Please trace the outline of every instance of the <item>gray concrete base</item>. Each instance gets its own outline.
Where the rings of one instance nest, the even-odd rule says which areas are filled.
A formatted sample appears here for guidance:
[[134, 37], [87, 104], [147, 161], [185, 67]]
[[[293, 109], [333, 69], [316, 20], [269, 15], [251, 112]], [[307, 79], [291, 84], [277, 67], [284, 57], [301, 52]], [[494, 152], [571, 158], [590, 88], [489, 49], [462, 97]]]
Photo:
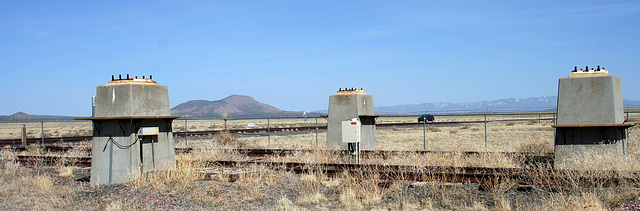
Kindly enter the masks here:
[[601, 170], [613, 168], [615, 163], [609, 162], [613, 160], [623, 162], [626, 157], [626, 146], [623, 141], [618, 141], [617, 143], [611, 144], [598, 144], [576, 145], [555, 145], [555, 157], [554, 166], [556, 169], [577, 170], [586, 170], [585, 168], [592, 168]]
[[621, 79], [614, 76], [597, 76], [598, 77], [562, 78], [559, 81], [559, 88], [557, 108], [558, 112], [557, 124], [560, 125], [601, 124], [620, 124], [624, 122], [623, 100], [622, 96]]
[[[342, 142], [342, 121], [346, 121], [354, 118], [358, 118], [359, 115], [374, 115], [373, 97], [371, 95], [360, 93], [344, 94], [340, 93], [330, 96], [329, 103], [328, 128], [327, 131], [327, 146], [330, 148], [338, 148], [342, 150], [348, 150], [348, 144]], [[375, 122], [371, 121], [362, 121], [360, 150], [372, 150], [377, 147], [377, 143], [375, 126]]]
[[[169, 142], [157, 143], [148, 143], [142, 144], [144, 165], [141, 165], [140, 154], [140, 142], [136, 143], [127, 149], [121, 149], [109, 141], [109, 137], [94, 137], [92, 149], [98, 149], [92, 151], [92, 160], [97, 162], [92, 162], [91, 171], [91, 185], [114, 184], [124, 183], [129, 181], [142, 173], [157, 170], [161, 170], [173, 167], [175, 153], [173, 146], [173, 138], [169, 138]], [[123, 145], [131, 145], [137, 137], [133, 134], [128, 137], [110, 137], [117, 143]], [[167, 140], [166, 136], [173, 137], [172, 133], [159, 134], [159, 140]]]
[[[125, 80], [121, 81], [110, 81], [107, 85], [97, 86], [94, 124], [92, 150], [91, 184], [94, 185], [126, 183], [142, 173], [173, 167], [175, 154], [171, 122], [174, 117], [170, 117], [170, 110], [167, 86], [159, 85], [153, 81], [143, 82], [138, 82], [134, 80]], [[143, 136], [139, 136], [138, 131], [143, 127], [158, 129]]]

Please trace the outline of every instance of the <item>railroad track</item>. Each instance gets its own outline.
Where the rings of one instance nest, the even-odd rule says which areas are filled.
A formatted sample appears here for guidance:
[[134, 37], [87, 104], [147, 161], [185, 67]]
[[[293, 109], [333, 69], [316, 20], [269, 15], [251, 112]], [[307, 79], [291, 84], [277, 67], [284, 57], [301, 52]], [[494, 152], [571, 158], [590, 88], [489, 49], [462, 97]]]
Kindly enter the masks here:
[[91, 167], [91, 157], [85, 156], [81, 157], [59, 156], [43, 155], [16, 155], [16, 161], [24, 165], [35, 166], [54, 166], [59, 165], [70, 166], [87, 167]]
[[596, 185], [605, 186], [614, 186], [624, 183], [632, 183], [637, 182], [640, 172], [633, 172], [632, 176], [625, 178], [615, 177], [615, 172], [604, 172], [595, 177], [587, 176], [581, 171], [545, 169], [534, 170], [518, 168], [501, 168], [465, 167], [421, 166], [392, 165], [352, 164], [320, 163], [278, 162], [253, 161], [209, 161], [207, 167], [214, 166], [236, 166], [259, 165], [267, 166], [272, 169], [276, 169], [292, 171], [299, 174], [316, 172], [320, 171], [330, 177], [340, 177], [346, 172], [355, 177], [368, 178], [374, 178], [388, 180], [438, 181], [455, 182], [493, 183], [497, 181], [505, 181], [525, 185], [545, 185], [564, 186], [572, 184], [576, 184], [592, 186]]
[[[417, 151], [375, 150], [361, 150], [361, 158], [366, 159], [376, 157], [386, 159], [396, 156], [402, 156], [408, 154], [460, 154], [466, 156], [471, 156], [478, 155], [478, 156], [495, 154], [504, 156], [513, 157], [521, 161], [526, 165], [536, 165], [536, 164], [552, 166], [554, 157], [554, 153], [538, 154], [533, 154], [514, 152], [489, 152], [467, 151], [425, 151], [421, 150]], [[303, 149], [229, 149], [231, 151], [252, 157], [277, 156], [284, 156], [302, 153], [313, 153], [319, 150]], [[41, 147], [43, 151], [63, 153], [73, 149], [78, 149], [91, 153], [91, 147], [75, 147], [68, 145], [46, 145]], [[344, 150], [325, 150], [328, 154], [337, 155], [348, 155], [350, 151]], [[192, 148], [175, 148], [175, 153], [189, 153], [195, 150]], [[11, 149], [19, 151], [26, 151], [31, 147], [18, 146]]]
[[[391, 165], [359, 164], [318, 163], [284, 162], [270, 162], [253, 159], [248, 161], [223, 161], [219, 160], [203, 161], [194, 161], [205, 163], [204, 167], [208, 168], [224, 166], [229, 167], [243, 167], [251, 165], [262, 165], [274, 169], [291, 171], [300, 174], [314, 172], [322, 172], [330, 177], [339, 177], [345, 173], [362, 178], [373, 178], [387, 180], [441, 181], [454, 182], [464, 182], [493, 183], [497, 181], [506, 181], [513, 183], [528, 185], [536, 184], [562, 186], [573, 184], [596, 186], [614, 186], [623, 183], [635, 183], [640, 176], [640, 172], [633, 172], [627, 177], [614, 176], [616, 172], [599, 172], [598, 176], [583, 176], [595, 174], [586, 174], [582, 171], [558, 170], [543, 168], [533, 170], [529, 169], [515, 168], [458, 167], [427, 166]], [[84, 167], [91, 167], [91, 157], [36, 156], [17, 155], [17, 161], [26, 165], [68, 165]]]
[[[29, 138], [25, 141], [27, 141], [27, 145], [36, 144], [40, 144], [44, 143], [46, 145], [58, 144], [58, 145], [66, 143], [82, 142], [86, 141], [90, 141], [94, 138], [91, 136], [73, 136], [71, 137], [64, 137], [48, 138], [44, 138], [44, 142], [43, 140], [42, 138]], [[3, 140], [0, 140], [0, 146], [22, 146], [22, 140], [20, 139], [7, 139]]]
[[[326, 130], [328, 126], [324, 125], [319, 127], [313, 126], [285, 127], [273, 128], [261, 128], [239, 129], [226, 130], [231, 133], [261, 133], [272, 132], [295, 131]], [[93, 136], [73, 136], [69, 137], [43, 138], [27, 138], [27, 145], [36, 144], [54, 144], [80, 142], [93, 140]], [[173, 132], [174, 137], [185, 137], [185, 135], [193, 136], [214, 135], [225, 130], [209, 130], [205, 131], [197, 131], [177, 132]], [[437, 125], [460, 124], [484, 123], [484, 121], [456, 121], [452, 122], [436, 122], [424, 123], [430, 126]], [[388, 123], [376, 124], [376, 127], [409, 126], [416, 125], [423, 125], [423, 123], [415, 122], [406, 122], [404, 123]], [[22, 139], [6, 139], [4, 140], [0, 140], [0, 146], [22, 146]], [[525, 121], [532, 120], [530, 119], [510, 119], [508, 120], [492, 120], [486, 122], [502, 122]], [[551, 118], [543, 118], [539, 120], [554, 120]]]

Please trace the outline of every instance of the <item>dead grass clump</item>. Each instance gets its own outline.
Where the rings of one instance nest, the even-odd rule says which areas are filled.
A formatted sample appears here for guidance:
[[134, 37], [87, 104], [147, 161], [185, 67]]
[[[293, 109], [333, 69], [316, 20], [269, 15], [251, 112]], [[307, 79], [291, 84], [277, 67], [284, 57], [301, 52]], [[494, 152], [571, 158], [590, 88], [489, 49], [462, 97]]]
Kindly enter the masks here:
[[540, 122], [537, 121], [539, 120], [531, 119], [527, 121], [527, 125], [533, 125]]
[[623, 203], [631, 201], [638, 199], [639, 193], [637, 188], [627, 187], [621, 187], [619, 188], [612, 188], [600, 191], [602, 196], [602, 202], [603, 202], [610, 207], [618, 207], [622, 205]]
[[306, 152], [304, 151], [297, 152], [292, 155], [289, 155], [285, 157], [277, 158], [283, 161], [295, 162], [299, 162], [308, 164], [323, 163], [341, 163], [346, 161], [340, 157], [329, 150], [324, 149], [322, 150], [315, 150]]
[[178, 155], [176, 159], [176, 163], [175, 167], [156, 171], [134, 176], [132, 180], [125, 185], [129, 188], [135, 190], [146, 188], [150, 188], [156, 191], [172, 194], [177, 194], [184, 193], [190, 190], [191, 183], [198, 180], [202, 180], [205, 175], [197, 171], [198, 164], [193, 162], [189, 159], [183, 157], [187, 157], [190, 155]]
[[507, 123], [504, 125], [509, 126], [513, 126], [516, 124], [512, 122], [508, 122], [510, 123]]
[[465, 126], [461, 127], [461, 129], [468, 129], [472, 127], [468, 125], [463, 125]]
[[295, 210], [295, 206], [292, 201], [288, 199], [286, 195], [282, 195], [280, 199], [279, 198], [277, 202], [278, 208], [278, 210], [286, 210], [284, 211], [291, 210]]
[[16, 158], [17, 160], [16, 154], [12, 151], [8, 150], [0, 149], [0, 170], [2, 170], [0, 175], [13, 175], [16, 171], [17, 173], [19, 166], [20, 168], [20, 164], [18, 164]]
[[230, 146], [241, 147], [243, 146], [242, 142], [239, 141], [237, 137], [237, 135], [230, 133], [226, 131], [222, 131], [215, 134], [215, 138], [218, 143], [222, 145], [226, 145]]
[[393, 126], [391, 127], [393, 131], [399, 131], [399, 128], [397, 126]]
[[[328, 200], [324, 193], [326, 189], [325, 182], [330, 180], [324, 173], [320, 172], [311, 171], [309, 174], [305, 174], [300, 177], [301, 184], [300, 184], [298, 193], [300, 194], [297, 201], [297, 204], [302, 206], [315, 205], [319, 204]], [[330, 187], [332, 188], [338, 186], [335, 185]]]
[[527, 144], [516, 148], [516, 151], [524, 154], [539, 155], [539, 156], [546, 155], [553, 152], [554, 151], [553, 146], [553, 145], [542, 143], [530, 143], [532, 144]]
[[281, 185], [280, 182], [284, 181], [282, 172], [278, 171], [276, 167], [268, 167], [261, 165], [251, 165], [246, 167], [246, 173], [242, 174], [239, 178], [235, 183], [236, 186], [246, 194], [242, 194], [242, 202], [246, 203], [251, 202], [263, 201], [274, 197], [273, 195], [269, 195], [269, 190], [276, 187]]
[[340, 188], [339, 200], [344, 208], [350, 210], [362, 210], [366, 207], [374, 206], [380, 204], [385, 194], [382, 188], [378, 186], [379, 178], [375, 175], [368, 175], [369, 178], [365, 179], [361, 179], [357, 176], [353, 176], [345, 172], [342, 177], [344, 182], [342, 188]]
[[440, 128], [432, 126], [428, 127], [427, 126], [426, 130], [432, 132], [440, 132], [441, 130]]
[[58, 176], [63, 177], [73, 177], [73, 167], [66, 166], [64, 167], [60, 167], [58, 170]]
[[18, 210], [22, 209], [31, 210], [42, 209], [46, 210], [59, 209], [68, 205], [69, 200], [62, 200], [70, 192], [69, 187], [54, 184], [54, 178], [41, 172], [39, 168], [38, 171], [34, 171], [30, 168], [23, 167], [15, 161], [15, 157], [6, 150], [0, 150], [0, 184], [0, 198], [9, 200], [0, 200], [3, 206], [10, 206], [8, 207], [2, 207], [6, 210]]
[[466, 193], [460, 183], [454, 183], [440, 182], [436, 179], [426, 173], [425, 178], [430, 178], [431, 182], [427, 182], [427, 184], [422, 190], [422, 196], [431, 198], [434, 201], [428, 201], [428, 203], [434, 203], [429, 206], [438, 206], [445, 209], [450, 210], [459, 210]]
[[520, 164], [516, 158], [516, 157], [501, 153], [481, 153], [476, 155], [470, 155], [466, 157], [463, 157], [464, 161], [469, 164], [465, 165], [466, 166], [480, 167], [499, 168], [519, 168]]
[[316, 205], [326, 201], [328, 200], [326, 196], [321, 192], [316, 192], [312, 193], [306, 193], [302, 195], [298, 198], [297, 204], [304, 206], [312, 205]]
[[[610, 147], [606, 145], [597, 146], [597, 145], [589, 149], [585, 149], [582, 151], [570, 155], [565, 158], [560, 158], [564, 160], [564, 165], [575, 169], [579, 169], [582, 171], [593, 173], [593, 176], [606, 173], [608, 175], [612, 173], [607, 171], [610, 171], [620, 176], [625, 175], [631, 175], [631, 172], [636, 171], [640, 171], [640, 159], [636, 156], [632, 155], [625, 157], [620, 156], [617, 148]], [[621, 162], [622, 159], [626, 162]]]
[[232, 149], [227, 146], [222, 146], [217, 143], [209, 142], [205, 144], [195, 148], [190, 154], [190, 156], [185, 156], [181, 159], [189, 159], [193, 162], [211, 161], [222, 160], [246, 160], [247, 156], [239, 153], [238, 151]]
[[27, 153], [34, 155], [43, 155], [45, 153], [44, 149], [45, 148], [40, 145], [41, 144], [37, 144], [33, 143], [35, 144], [31, 144], [25, 149], [27, 149]]

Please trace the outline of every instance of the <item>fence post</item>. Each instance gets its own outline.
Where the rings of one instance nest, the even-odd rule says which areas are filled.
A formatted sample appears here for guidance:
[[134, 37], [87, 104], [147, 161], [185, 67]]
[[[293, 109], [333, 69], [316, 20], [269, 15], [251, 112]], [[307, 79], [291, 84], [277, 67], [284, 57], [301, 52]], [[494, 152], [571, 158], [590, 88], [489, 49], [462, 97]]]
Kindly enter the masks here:
[[185, 121], [185, 127], [184, 125], [185, 131], [185, 148], [188, 144], [188, 130], [187, 123], [187, 119], [183, 120]]
[[22, 145], [26, 147], [27, 145], [27, 134], [26, 125], [27, 124], [23, 125], [22, 131], [21, 135], [22, 133]]
[[268, 146], [270, 146], [270, 114], [267, 119], [268, 121]]
[[315, 129], [316, 143], [316, 147], [318, 144], [318, 121], [316, 116], [315, 119]]
[[44, 133], [43, 126], [44, 122], [42, 120], [41, 125], [41, 136], [42, 140], [41, 141], [41, 145], [44, 146]]
[[427, 151], [426, 150], [426, 120], [427, 122], [426, 117], [426, 110], [425, 113], [423, 120], [423, 150]]
[[485, 111], [484, 114], [484, 122], [485, 138], [485, 151], [487, 147], [487, 111]]

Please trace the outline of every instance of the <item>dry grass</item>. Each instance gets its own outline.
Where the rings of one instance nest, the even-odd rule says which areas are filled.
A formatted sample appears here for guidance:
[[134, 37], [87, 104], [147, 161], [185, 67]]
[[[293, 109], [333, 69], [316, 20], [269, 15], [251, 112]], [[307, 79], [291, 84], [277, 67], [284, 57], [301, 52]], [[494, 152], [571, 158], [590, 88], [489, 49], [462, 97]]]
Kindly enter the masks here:
[[190, 156], [181, 155], [177, 155], [176, 164], [173, 168], [160, 170], [144, 174], [136, 175], [130, 182], [126, 183], [127, 187], [133, 190], [148, 188], [161, 193], [174, 194], [180, 194], [189, 191], [192, 182], [204, 179], [204, 175], [196, 170], [200, 167], [197, 162], [191, 162]]
[[[399, 210], [442, 209], [461, 210], [546, 210], [559, 208], [569, 210], [597, 210], [620, 206], [627, 202], [637, 199], [639, 182], [632, 181], [617, 187], [604, 187], [592, 184], [584, 185], [575, 182], [581, 175], [570, 175], [562, 187], [534, 186], [533, 190], [526, 192], [515, 191], [513, 181], [498, 179], [482, 184], [429, 181], [419, 186], [410, 185], [411, 181], [383, 181], [371, 174], [364, 178], [359, 175], [343, 174], [338, 177], [329, 177], [322, 172], [312, 171], [306, 174], [296, 175], [273, 166], [251, 165], [242, 167], [240, 177], [233, 182], [225, 178], [203, 181], [205, 175], [199, 170], [202, 164], [199, 160], [242, 160], [247, 158], [213, 142], [209, 149], [199, 149], [190, 154], [178, 155], [175, 168], [168, 170], [163, 170], [141, 175], [127, 184], [113, 187], [113, 193], [84, 198], [80, 196], [88, 192], [98, 193], [105, 189], [76, 183], [55, 182], [59, 180], [71, 180], [68, 167], [57, 167], [56, 175], [43, 174], [17, 164], [12, 152], [3, 150], [0, 180], [4, 184], [0, 190], [0, 195], [6, 208], [21, 208], [31, 209], [39, 207], [49, 209], [151, 209], [167, 206], [159, 209], [205, 209], [212, 207], [219, 209], [268, 209], [291, 210], [317, 209], [370, 210], [388, 209]], [[459, 152], [429, 155], [407, 154], [406, 161], [418, 165], [429, 165], [450, 160], [446, 165], [484, 165], [491, 162], [509, 164], [508, 158], [497, 157], [490, 154], [464, 157]], [[330, 162], [341, 160], [323, 150], [304, 154], [292, 155], [291, 159], [310, 157], [305, 163]], [[401, 162], [403, 156], [397, 155], [401, 158], [381, 161], [386, 163]], [[639, 165], [638, 157], [631, 157], [629, 165]], [[618, 167], [615, 171], [621, 177], [625, 176], [623, 169]], [[486, 163], [474, 163], [474, 160], [485, 160]], [[36, 197], [45, 203], [34, 203]], [[588, 173], [596, 175], [602, 172], [589, 171]], [[168, 199], [167, 203], [155, 202]], [[152, 203], [147, 206], [139, 204]], [[429, 178], [427, 171], [424, 177]]]
[[[535, 185], [525, 192], [516, 190], [517, 185], [507, 179], [496, 179], [484, 184], [428, 181], [435, 178], [424, 172], [426, 180], [416, 186], [413, 181], [386, 181], [370, 176], [343, 174], [337, 177], [330, 177], [321, 172], [313, 171], [298, 175], [274, 166], [250, 165], [237, 168], [211, 167], [222, 173], [209, 177], [202, 170], [204, 160], [245, 160], [249, 158], [230, 149], [237, 147], [319, 149], [314, 151], [263, 159], [283, 162], [290, 161], [306, 163], [311, 170], [314, 163], [348, 163], [349, 159], [329, 153], [324, 142], [326, 134], [323, 130], [318, 135], [320, 140], [317, 146], [314, 132], [296, 132], [272, 133], [271, 137], [246, 134], [228, 134], [218, 137], [190, 137], [188, 145], [196, 148], [191, 154], [177, 155], [175, 167], [139, 176], [125, 185], [100, 186], [94, 187], [76, 180], [79, 169], [65, 166], [73, 160], [62, 161], [52, 168], [40, 166], [26, 167], [15, 162], [15, 152], [0, 149], [0, 206], [7, 210], [61, 209], [86, 210], [168, 210], [178, 209], [261, 210], [598, 210], [619, 208], [629, 202], [638, 202], [640, 180], [630, 172], [640, 170], [640, 148], [638, 144], [640, 129], [634, 128], [631, 132], [628, 157], [622, 162], [617, 158], [600, 154], [585, 153], [574, 164], [588, 171], [567, 175], [558, 186]], [[427, 154], [405, 153], [388, 157], [376, 156], [363, 159], [360, 163], [426, 166], [465, 166], [521, 168], [519, 159], [504, 154], [488, 153], [465, 155], [459, 151], [502, 151], [544, 154], [553, 151], [553, 132], [548, 121], [537, 122], [537, 115], [535, 120], [512, 122], [496, 122], [487, 124], [488, 144], [484, 147], [484, 124], [440, 125], [436, 127], [430, 126], [426, 132], [427, 150], [448, 152]], [[378, 150], [423, 150], [423, 131], [421, 126], [378, 127]], [[632, 178], [613, 188], [602, 185], [607, 181], [579, 182], [583, 176], [612, 175], [619, 179]], [[189, 121], [189, 129], [209, 128], [218, 129], [224, 124], [220, 121]], [[312, 118], [307, 124], [300, 120], [270, 120], [271, 125], [316, 125]], [[480, 120], [484, 116], [438, 116], [437, 121]], [[246, 122], [255, 122], [257, 127], [267, 123], [253, 120], [228, 120], [228, 127], [235, 128], [246, 127]], [[380, 118], [384, 122], [416, 122], [414, 118]], [[88, 156], [85, 150], [72, 150], [62, 155], [71, 157]], [[44, 154], [43, 150], [34, 144], [26, 153], [31, 154]], [[173, 126], [179, 129], [184, 122], [176, 121]], [[232, 181], [229, 177], [234, 171], [238, 177]], [[543, 170], [532, 166], [531, 173]], [[59, 130], [58, 134], [68, 133], [76, 129], [67, 131]]]
[[236, 134], [233, 134], [226, 131], [222, 131], [215, 134], [215, 139], [219, 144], [224, 145], [232, 146], [238, 148], [243, 146], [243, 142], [239, 142]]
[[27, 138], [41, 138], [43, 133], [42, 128], [44, 125], [44, 134], [45, 138], [55, 137], [70, 136], [90, 136], [92, 131], [91, 122], [85, 121], [71, 121], [67, 122], [46, 122], [42, 126], [40, 122], [14, 123], [0, 123], [0, 139], [18, 139], [21, 137], [21, 133], [23, 125], [27, 128]]

